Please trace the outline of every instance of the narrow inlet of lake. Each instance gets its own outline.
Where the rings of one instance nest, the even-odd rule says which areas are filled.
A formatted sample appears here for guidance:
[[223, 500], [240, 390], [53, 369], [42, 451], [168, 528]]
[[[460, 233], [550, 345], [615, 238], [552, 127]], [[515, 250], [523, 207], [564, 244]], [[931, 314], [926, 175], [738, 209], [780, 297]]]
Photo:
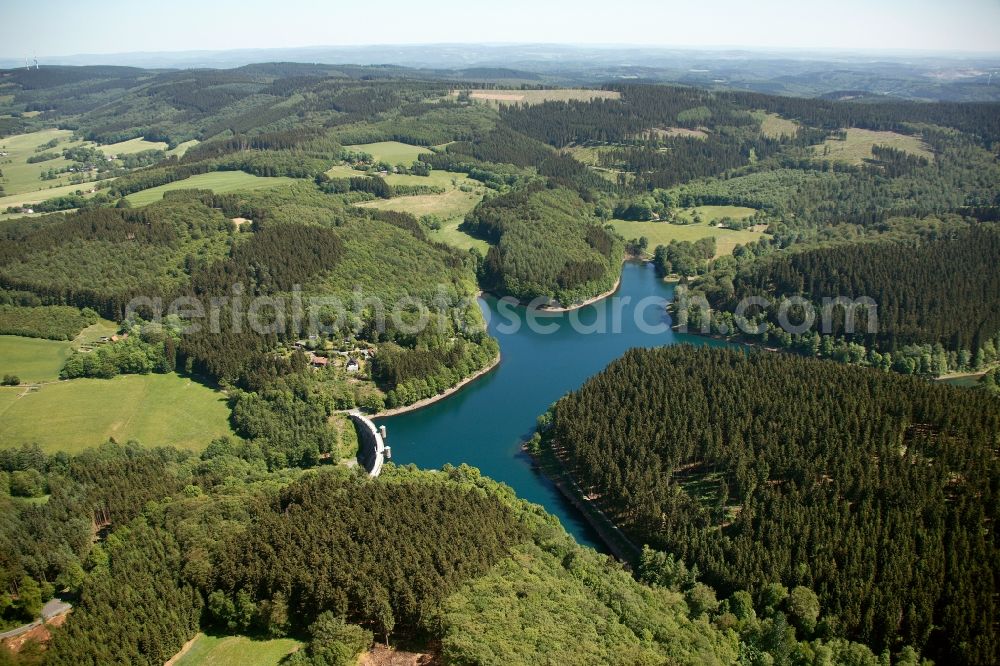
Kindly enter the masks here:
[[[685, 343], [722, 346], [727, 343], [671, 332], [665, 306], [672, 298], [674, 286], [659, 279], [651, 264], [629, 262], [624, 265], [620, 286], [614, 296], [568, 313], [538, 314], [533, 327], [528, 323], [524, 307], [510, 307], [490, 297], [480, 300], [491, 334], [498, 340], [503, 358], [497, 369], [447, 398], [419, 410], [379, 420], [387, 429], [394, 463], [432, 469], [465, 463], [480, 469], [483, 474], [511, 486], [519, 497], [538, 504], [557, 517], [579, 543], [607, 552], [601, 540], [579, 512], [546, 477], [536, 470], [520, 446], [533, 433], [536, 418], [561, 396], [579, 386], [629, 349]], [[515, 319], [521, 323], [517, 330], [511, 322]]]

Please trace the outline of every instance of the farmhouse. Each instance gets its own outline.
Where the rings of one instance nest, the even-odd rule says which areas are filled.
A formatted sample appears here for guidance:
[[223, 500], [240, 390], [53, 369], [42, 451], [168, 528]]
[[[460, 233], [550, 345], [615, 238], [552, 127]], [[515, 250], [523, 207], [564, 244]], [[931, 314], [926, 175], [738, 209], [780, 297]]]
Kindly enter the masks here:
[[347, 362], [346, 368], [347, 372], [351, 373], [355, 373], [359, 371], [360, 367], [359, 363], [356, 359], [352, 359]]
[[317, 356], [313, 355], [311, 359], [311, 366], [318, 368], [327, 367], [329, 360], [329, 358]]

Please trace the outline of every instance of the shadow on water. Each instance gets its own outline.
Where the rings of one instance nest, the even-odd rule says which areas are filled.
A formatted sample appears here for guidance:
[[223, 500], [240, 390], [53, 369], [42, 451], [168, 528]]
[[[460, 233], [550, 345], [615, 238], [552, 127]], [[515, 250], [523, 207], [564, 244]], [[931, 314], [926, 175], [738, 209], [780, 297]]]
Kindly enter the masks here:
[[[578, 510], [559, 491], [554, 484], [532, 465], [532, 460], [519, 446], [533, 434], [536, 418], [565, 393], [575, 389], [629, 349], [685, 343], [720, 346], [726, 343], [671, 332], [664, 305], [672, 298], [674, 285], [661, 281], [650, 264], [625, 263], [620, 287], [613, 297], [571, 313], [550, 313], [536, 317], [544, 333], [524, 324], [525, 308], [507, 306], [490, 297], [479, 301], [489, 322], [490, 331], [500, 344], [502, 361], [497, 369], [448, 398], [416, 411], [378, 421], [386, 425], [395, 463], [434, 469], [449, 463], [456, 465], [463, 463], [479, 468], [483, 474], [510, 485], [521, 498], [543, 505], [581, 543], [606, 552], [606, 547]], [[523, 323], [515, 332], [510, 322], [516, 316]]]

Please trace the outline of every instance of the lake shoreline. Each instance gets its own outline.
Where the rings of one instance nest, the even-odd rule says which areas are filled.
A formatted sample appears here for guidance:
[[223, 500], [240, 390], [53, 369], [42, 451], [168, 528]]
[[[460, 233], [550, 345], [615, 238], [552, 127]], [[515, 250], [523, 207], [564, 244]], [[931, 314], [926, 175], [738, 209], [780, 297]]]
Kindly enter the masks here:
[[[571, 312], [593, 304], [612, 296], [620, 289], [622, 280], [622, 270], [620, 267], [616, 281], [610, 289], [587, 299], [583, 301], [566, 306], [555, 306], [546, 304], [532, 309], [537, 312], [557, 314]], [[515, 298], [519, 306], [527, 308], [531, 302], [516, 298], [510, 295], [501, 296], [491, 292], [480, 291], [479, 296], [489, 295], [499, 300], [503, 298]], [[622, 262], [622, 268], [627, 262], [646, 263], [647, 260], [634, 257], [625, 257]]]
[[473, 382], [495, 370], [499, 365], [503, 357], [499, 353], [492, 362], [472, 375], [464, 379], [457, 384], [434, 396], [420, 400], [412, 404], [396, 408], [384, 410], [369, 417], [373, 419], [382, 419], [415, 411], [431, 405], [453, 395]]
[[598, 536], [614, 557], [626, 565], [630, 565], [636, 562], [641, 551], [625, 534], [618, 525], [607, 516], [602, 509], [586, 497], [576, 481], [566, 469], [564, 463], [554, 450], [547, 448], [543, 451], [532, 452], [525, 441], [520, 447], [531, 459], [534, 468], [552, 483], [559, 491], [577, 510]]

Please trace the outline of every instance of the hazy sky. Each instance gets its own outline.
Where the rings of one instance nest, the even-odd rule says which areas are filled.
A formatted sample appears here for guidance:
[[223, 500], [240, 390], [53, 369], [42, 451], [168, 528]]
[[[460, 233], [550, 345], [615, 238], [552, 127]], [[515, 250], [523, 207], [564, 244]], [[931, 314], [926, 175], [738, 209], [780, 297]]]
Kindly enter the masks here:
[[1000, 0], [684, 0], [680, 1], [620, 0], [283, 0], [274, 3], [257, 0], [97, 0], [0, 0], [0, 56], [13, 57], [147, 51], [169, 51], [399, 43], [488, 42], [525, 42], [678, 46], [745, 46], [749, 47], [1000, 51]]

